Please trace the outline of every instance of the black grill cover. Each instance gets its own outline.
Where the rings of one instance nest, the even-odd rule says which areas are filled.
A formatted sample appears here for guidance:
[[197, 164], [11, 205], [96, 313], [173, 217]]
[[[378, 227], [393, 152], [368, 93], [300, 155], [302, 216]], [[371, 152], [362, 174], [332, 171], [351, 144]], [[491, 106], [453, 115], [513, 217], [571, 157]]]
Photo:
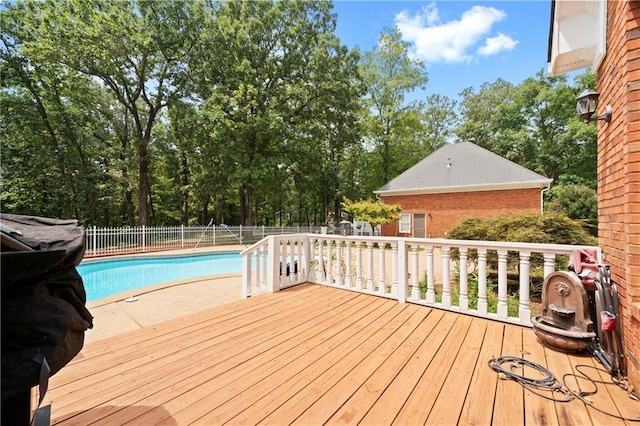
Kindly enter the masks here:
[[0, 214], [0, 228], [2, 237], [1, 268], [2, 368], [2, 401], [34, 386], [40, 382], [41, 365], [33, 359], [44, 356], [53, 375], [78, 354], [83, 347], [85, 330], [92, 327], [92, 316], [86, 308], [86, 294], [82, 280], [75, 268], [83, 258], [85, 247], [85, 233], [81, 222], [77, 220], [64, 220], [20, 215]]

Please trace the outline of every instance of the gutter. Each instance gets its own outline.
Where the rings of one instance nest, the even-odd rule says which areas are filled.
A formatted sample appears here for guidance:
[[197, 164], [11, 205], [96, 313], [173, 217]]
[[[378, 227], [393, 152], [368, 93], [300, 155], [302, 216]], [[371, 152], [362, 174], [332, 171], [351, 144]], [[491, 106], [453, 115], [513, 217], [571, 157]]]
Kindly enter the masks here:
[[547, 187], [541, 189], [541, 211], [540, 209], [541, 215], [544, 211], [544, 192], [550, 189], [551, 187], [551, 183], [547, 183]]

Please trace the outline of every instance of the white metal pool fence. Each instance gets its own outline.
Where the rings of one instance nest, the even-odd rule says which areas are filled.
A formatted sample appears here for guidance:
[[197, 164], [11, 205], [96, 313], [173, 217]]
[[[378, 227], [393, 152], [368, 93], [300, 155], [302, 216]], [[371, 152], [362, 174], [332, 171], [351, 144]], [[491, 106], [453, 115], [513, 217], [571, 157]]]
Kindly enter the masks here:
[[322, 230], [320, 226], [303, 227], [299, 226], [291, 226], [269, 227], [265, 226], [255, 227], [219, 225], [203, 226], [183, 226], [163, 227], [142, 226], [136, 227], [87, 227], [86, 232], [86, 256], [98, 256], [118, 254], [127, 254], [188, 248], [230, 245], [251, 245], [267, 236], [306, 233], [318, 233]]

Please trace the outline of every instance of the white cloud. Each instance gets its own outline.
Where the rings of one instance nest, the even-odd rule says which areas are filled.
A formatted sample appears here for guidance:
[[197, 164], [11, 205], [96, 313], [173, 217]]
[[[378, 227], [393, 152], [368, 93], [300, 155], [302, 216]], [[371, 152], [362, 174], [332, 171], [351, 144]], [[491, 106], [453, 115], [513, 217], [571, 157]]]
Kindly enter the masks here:
[[518, 42], [503, 34], [490, 38], [486, 38], [494, 24], [504, 19], [507, 15], [502, 11], [491, 7], [475, 6], [464, 12], [459, 20], [452, 20], [448, 22], [441, 22], [439, 11], [435, 3], [431, 3], [423, 8], [421, 13], [411, 16], [405, 10], [395, 16], [395, 23], [404, 40], [412, 44], [412, 55], [426, 63], [445, 62], [449, 63], [470, 62], [474, 57], [474, 47], [480, 43], [484, 42], [483, 46], [477, 49], [478, 53], [485, 56], [495, 54], [503, 50], [509, 50], [514, 48]]
[[485, 40], [485, 44], [478, 49], [478, 52], [480, 55], [487, 56], [493, 55], [500, 52], [504, 50], [513, 50], [518, 43], [518, 41], [512, 39], [512, 38], [501, 33], [500, 33], [495, 37], [490, 37]]

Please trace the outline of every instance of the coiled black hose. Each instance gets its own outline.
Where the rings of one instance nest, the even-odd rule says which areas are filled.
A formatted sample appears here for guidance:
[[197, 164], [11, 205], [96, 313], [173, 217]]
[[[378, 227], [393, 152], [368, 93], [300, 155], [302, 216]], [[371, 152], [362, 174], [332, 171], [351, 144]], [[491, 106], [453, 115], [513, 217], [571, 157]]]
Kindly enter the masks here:
[[[563, 377], [563, 381], [561, 384], [553, 373], [541, 365], [523, 358], [512, 356], [503, 356], [501, 357], [491, 358], [488, 363], [490, 368], [497, 372], [501, 379], [512, 379], [533, 393], [546, 399], [558, 402], [568, 402], [575, 398], [580, 400], [587, 406], [606, 415], [619, 419], [634, 422], [640, 422], [640, 416], [633, 418], [623, 417], [616, 414], [607, 412], [594, 406], [586, 397], [597, 393], [597, 383], [608, 384], [613, 384], [622, 387], [620, 382], [614, 379], [610, 382], [606, 382], [592, 379], [580, 369], [589, 368], [609, 374], [608, 371], [586, 365], [578, 365], [574, 368], [581, 374], [566, 373]], [[566, 385], [566, 378], [573, 377], [577, 381], [579, 380], [589, 382], [593, 385], [593, 390], [576, 392], [569, 389]], [[533, 369], [539, 372], [544, 377], [535, 379], [514, 372], [513, 370], [525, 366]], [[550, 397], [546, 394], [538, 392], [537, 389], [560, 393], [564, 397]], [[507, 364], [510, 365], [508, 369], [502, 366]]]

